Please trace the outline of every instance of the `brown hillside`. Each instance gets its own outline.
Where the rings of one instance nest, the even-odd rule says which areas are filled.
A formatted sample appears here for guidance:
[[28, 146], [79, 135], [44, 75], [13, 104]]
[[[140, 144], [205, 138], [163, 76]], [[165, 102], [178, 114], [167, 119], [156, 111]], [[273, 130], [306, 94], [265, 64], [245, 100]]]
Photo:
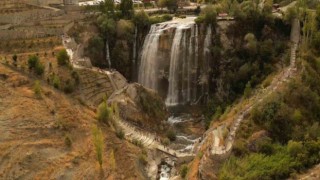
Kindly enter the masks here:
[[[105, 140], [105, 144], [103, 156], [104, 160], [103, 167], [103, 173], [100, 172], [92, 140], [91, 127], [97, 123], [95, 119], [95, 112], [80, 104], [76, 101], [58, 91], [46, 86], [42, 82], [42, 98], [38, 98], [34, 95], [33, 88], [33, 80], [14, 71], [1, 64], [0, 65], [0, 170], [0, 179], [106, 179], [145, 179], [140, 171], [137, 155], [141, 153], [139, 148], [125, 141], [118, 139], [112, 131], [110, 127], [102, 127]], [[113, 171], [109, 164], [110, 153], [113, 148], [116, 163], [116, 167]], [[64, 141], [68, 135], [72, 141], [72, 146], [68, 147]]]

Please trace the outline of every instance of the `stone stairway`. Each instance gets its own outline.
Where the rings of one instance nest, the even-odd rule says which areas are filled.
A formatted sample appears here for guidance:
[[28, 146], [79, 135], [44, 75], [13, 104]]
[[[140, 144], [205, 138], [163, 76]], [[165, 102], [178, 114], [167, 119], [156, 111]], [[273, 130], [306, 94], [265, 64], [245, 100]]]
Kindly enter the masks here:
[[158, 150], [170, 155], [178, 158], [187, 157], [192, 157], [196, 155], [193, 153], [182, 153], [165, 146], [161, 144], [162, 143], [158, 140], [161, 138], [157, 138], [157, 135], [152, 133], [147, 132], [132, 125], [119, 118], [114, 117], [119, 127], [121, 127], [125, 134], [125, 139], [126, 139], [132, 142], [132, 141], [136, 140], [140, 142], [145, 147], [151, 149], [158, 149]]
[[79, 73], [80, 81], [80, 91], [79, 89], [81, 99], [90, 105], [96, 107], [102, 102], [104, 97], [108, 97], [114, 92], [124, 87], [128, 84], [126, 79], [118, 71], [110, 70], [104, 70], [99, 68], [88, 66], [87, 68], [82, 62], [84, 58], [79, 55], [79, 50], [78, 46], [74, 40], [68, 36], [64, 35], [62, 39], [63, 44], [67, 51], [70, 57], [70, 61], [74, 69]]

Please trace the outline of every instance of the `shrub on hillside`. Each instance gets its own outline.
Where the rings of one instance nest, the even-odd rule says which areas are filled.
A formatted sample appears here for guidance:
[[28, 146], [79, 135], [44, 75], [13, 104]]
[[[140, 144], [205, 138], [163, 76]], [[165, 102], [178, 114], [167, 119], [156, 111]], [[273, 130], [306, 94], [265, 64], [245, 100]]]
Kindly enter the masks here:
[[94, 126], [92, 130], [93, 137], [93, 141], [96, 153], [97, 159], [98, 163], [99, 161], [100, 168], [102, 168], [103, 158], [103, 152], [104, 142], [103, 142], [104, 140], [103, 135], [101, 129], [100, 129], [96, 126]]
[[68, 93], [66, 94], [71, 93], [74, 91], [74, 84], [71, 80], [67, 80], [65, 84], [63, 89], [65, 93]]
[[120, 139], [124, 139], [125, 135], [124, 131], [122, 129], [118, 129], [116, 132], [116, 136]]
[[18, 58], [16, 54], [15, 53], [12, 57], [13, 61], [13, 65], [16, 66], [17, 66], [17, 58]]
[[176, 139], [176, 132], [173, 130], [171, 129], [167, 131], [166, 135], [170, 141], [175, 141]]
[[41, 81], [37, 80], [34, 82], [33, 91], [34, 89], [34, 93], [39, 99], [41, 96], [42, 89], [40, 83], [40, 82]]
[[182, 165], [181, 169], [180, 170], [180, 175], [183, 179], [184, 178], [187, 176], [188, 170], [188, 166], [186, 165]]
[[35, 73], [40, 76], [44, 74], [45, 69], [44, 65], [40, 62], [38, 62], [35, 67]]
[[66, 50], [67, 49], [62, 49], [64, 50], [59, 51], [57, 55], [57, 59], [58, 65], [63, 66], [69, 64], [70, 57], [69, 56]]
[[64, 141], [66, 146], [70, 148], [72, 145], [72, 140], [70, 136], [71, 135], [66, 134], [68, 135], [65, 135], [65, 137]]
[[109, 108], [106, 101], [103, 101], [98, 107], [97, 113], [97, 117], [100, 122], [107, 123], [109, 121], [112, 116], [112, 112], [110, 106]]
[[149, 20], [149, 16], [146, 12], [142, 10], [143, 11], [138, 11], [134, 16], [133, 20], [136, 26], [138, 26], [140, 28], [144, 28], [148, 26], [149, 26], [150, 22]]
[[204, 23], [209, 25], [210, 24], [215, 24], [216, 22], [217, 13], [216, 8], [212, 5], [207, 5], [200, 13], [200, 14], [195, 20], [196, 23]]
[[38, 56], [32, 55], [33, 56], [29, 56], [28, 61], [28, 65], [29, 69], [31, 69], [35, 68], [38, 63], [39, 63], [39, 59]]
[[52, 80], [54, 88], [59, 89], [61, 85], [60, 80], [60, 78], [56, 75], [54, 75], [53, 78], [53, 80]]
[[148, 164], [147, 157], [146, 155], [142, 154], [140, 154], [139, 157], [139, 161], [142, 165], [146, 166]]

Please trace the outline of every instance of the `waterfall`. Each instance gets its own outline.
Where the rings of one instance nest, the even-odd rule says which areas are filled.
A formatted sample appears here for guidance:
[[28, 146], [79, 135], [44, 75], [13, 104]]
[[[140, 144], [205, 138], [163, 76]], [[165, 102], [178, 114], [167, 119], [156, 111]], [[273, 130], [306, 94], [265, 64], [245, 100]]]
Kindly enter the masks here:
[[182, 36], [186, 36], [185, 35], [183, 32], [183, 28], [179, 28], [179, 26], [176, 30], [172, 45], [171, 52], [170, 62], [169, 79], [169, 85], [167, 97], [166, 101], [166, 105], [171, 106], [177, 105], [179, 101], [179, 91], [178, 87], [179, 79], [179, 70], [180, 62], [179, 64], [180, 58], [180, 47]]
[[158, 25], [154, 24], [156, 25], [152, 25], [149, 33], [145, 39], [142, 49], [141, 60], [139, 70], [138, 78], [138, 82], [147, 87], [152, 89], [157, 90], [158, 84], [158, 68], [157, 70], [158, 64], [157, 60], [158, 50], [159, 40], [160, 36], [162, 33], [163, 29], [163, 25]]
[[203, 53], [205, 65], [205, 67], [209, 67], [209, 63], [208, 59], [210, 58], [208, 58], [210, 51], [211, 42], [212, 36], [212, 32], [211, 25], [210, 25], [207, 27], [206, 34], [204, 42], [204, 49]]
[[210, 55], [210, 50], [212, 38], [212, 29], [210, 24], [209, 26], [207, 26], [206, 34], [204, 42], [203, 55], [204, 64], [201, 77], [200, 79], [200, 83], [202, 86], [202, 95], [206, 95], [207, 92], [208, 94], [209, 88], [209, 77], [210, 65], [209, 61]]
[[109, 68], [111, 68], [111, 63], [110, 54], [109, 47], [108, 38], [106, 41], [106, 60], [108, 64]]
[[[198, 55], [199, 47], [199, 37], [198, 39], [199, 31], [198, 26], [199, 25], [195, 24], [196, 28], [195, 26], [195, 53], [194, 64], [193, 62], [194, 66], [192, 72], [197, 75], [198, 70], [197, 67], [198, 69], [198, 65], [199, 53]], [[193, 98], [193, 102], [194, 104], [197, 100], [197, 91], [198, 77], [196, 76], [194, 76], [193, 81], [193, 95], [192, 93]]]
[[136, 62], [136, 51], [137, 37], [137, 25], [135, 28], [134, 36], [133, 51], [133, 59], [132, 62], [134, 66]]
[[[152, 25], [150, 30], [144, 42], [141, 53], [138, 78], [138, 82], [147, 87], [155, 90], [159, 92], [161, 91], [164, 96], [166, 92], [166, 106], [173, 106], [183, 104], [192, 104], [198, 100], [200, 94], [196, 93], [199, 86], [199, 71], [204, 72], [206, 76], [209, 63], [208, 61], [204, 62], [199, 59], [199, 28], [195, 23], [193, 17], [188, 17], [184, 19], [173, 20], [168, 22]], [[208, 54], [210, 50], [211, 40], [211, 29], [207, 31], [206, 42], [201, 41], [205, 47], [203, 53]]]

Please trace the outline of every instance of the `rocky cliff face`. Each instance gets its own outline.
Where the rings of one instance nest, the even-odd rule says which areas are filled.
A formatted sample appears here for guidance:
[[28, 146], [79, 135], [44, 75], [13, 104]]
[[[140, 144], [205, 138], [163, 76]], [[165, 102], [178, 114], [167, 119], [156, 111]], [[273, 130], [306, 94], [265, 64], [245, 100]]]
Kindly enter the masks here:
[[162, 98], [154, 91], [146, 88], [137, 83], [133, 83], [114, 93], [109, 97], [108, 102], [110, 104], [116, 104], [119, 109], [120, 115], [122, 118], [148, 130], [154, 130], [156, 131], [163, 130], [165, 126], [165, 122], [168, 116], [167, 110]]

